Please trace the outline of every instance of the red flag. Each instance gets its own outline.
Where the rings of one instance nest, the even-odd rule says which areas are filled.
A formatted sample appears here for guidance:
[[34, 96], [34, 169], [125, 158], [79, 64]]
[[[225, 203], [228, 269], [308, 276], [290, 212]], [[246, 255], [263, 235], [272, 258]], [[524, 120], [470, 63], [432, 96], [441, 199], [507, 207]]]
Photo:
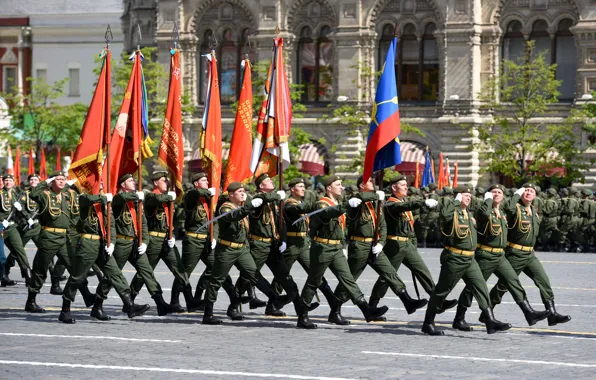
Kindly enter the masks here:
[[443, 159], [443, 155], [441, 152], [439, 155], [439, 161], [438, 174], [437, 183], [438, 189], [442, 189], [445, 185], [445, 173]]
[[414, 182], [414, 187], [419, 188], [420, 186], [420, 174], [419, 167], [419, 163], [417, 160], [416, 165], [415, 175]]
[[40, 168], [39, 172], [40, 178], [42, 181], [46, 180], [48, 175], [47, 170], [47, 166], [45, 152], [45, 150], [42, 146], [41, 151]]
[[20, 158], [21, 154], [20, 153], [20, 148], [21, 147], [17, 146], [15, 155], [14, 166], [14, 171], [15, 183], [17, 186], [20, 185], [21, 181], [21, 177]]
[[33, 147], [30, 147], [29, 154], [28, 171], [28, 175], [30, 175], [35, 173], [35, 169], [34, 154]]
[[454, 188], [458, 186], [458, 163], [456, 162], [454, 162], [454, 171], [452, 187]]
[[445, 161], [445, 176], [444, 180], [445, 182], [445, 186], [452, 186], [451, 182], [451, 177], [449, 164], [449, 160], [446, 156]]
[[181, 95], [180, 55], [178, 49], [171, 50], [170, 80], [169, 87], [168, 100], [159, 150], [159, 160], [160, 164], [167, 168], [171, 176], [174, 177], [175, 183], [174, 184], [179, 197], [182, 193], [182, 181], [184, 154], [182, 124]]
[[289, 147], [288, 142], [291, 127], [292, 115], [292, 105], [289, 91], [289, 87], [283, 59], [283, 38], [275, 38], [272, 58], [265, 87], [265, 98], [260, 111], [250, 165], [252, 172], [257, 176], [263, 173], [268, 173], [270, 177], [276, 175], [278, 171], [278, 158], [281, 157], [283, 170], [288, 167], [290, 163]]
[[231, 143], [229, 158], [223, 187], [224, 191], [231, 182], [237, 182], [248, 183], [252, 177], [252, 173], [250, 169], [250, 162], [246, 159], [251, 156], [252, 142], [252, 122], [253, 112], [252, 91], [251, 68], [250, 61], [246, 59], [242, 62], [243, 68], [243, 83], [240, 95]]
[[220, 91], [219, 86], [217, 66], [217, 62], [214, 51], [206, 57], [208, 61], [208, 79], [207, 98], [203, 120], [203, 129], [201, 138], [203, 166], [207, 173], [210, 186], [215, 188], [216, 194], [212, 199], [212, 211], [214, 211], [220, 191], [222, 162], [222, 144]]
[[138, 50], [134, 56], [134, 62], [127, 88], [116, 125], [112, 137], [110, 152], [110, 187], [109, 192], [115, 194], [118, 188], [117, 183], [118, 178], [125, 174], [132, 174], [138, 171], [139, 165], [140, 153], [145, 157], [150, 157], [151, 152], [146, 150], [145, 146], [141, 147], [144, 143], [142, 137], [146, 130], [144, 122], [144, 113], [146, 110], [145, 101], [146, 97], [144, 91], [141, 63], [143, 57]]
[[[110, 134], [111, 124], [111, 70], [110, 66], [111, 58], [111, 52], [107, 49], [102, 52], [103, 56], [103, 65], [87, 115], [75, 153], [71, 155], [72, 163], [69, 168], [69, 178], [78, 180], [79, 185], [84, 189], [94, 194], [98, 194], [100, 189], [100, 180], [102, 172], [102, 165], [104, 158], [104, 149]], [[60, 152], [59, 148], [57, 156], [56, 169], [61, 171]]]
[[14, 164], [12, 156], [12, 152], [10, 146], [8, 146], [7, 153], [7, 164], [6, 171], [7, 169], [7, 174], [12, 175], [14, 175]]
[[56, 165], [56, 171], [61, 171], [61, 151], [59, 147], [57, 148]]

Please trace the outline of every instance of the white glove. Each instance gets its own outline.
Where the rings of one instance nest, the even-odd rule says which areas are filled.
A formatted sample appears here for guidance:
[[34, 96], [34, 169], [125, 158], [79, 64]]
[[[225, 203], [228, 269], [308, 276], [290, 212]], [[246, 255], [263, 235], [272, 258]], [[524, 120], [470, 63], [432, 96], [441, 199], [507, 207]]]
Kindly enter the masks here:
[[458, 193], [456, 197], [455, 196], [455, 200], [459, 201], [460, 203], [462, 199], [462, 193]]
[[138, 247], [138, 251], [139, 255], [143, 255], [146, 252], [147, 248], [147, 244], [145, 243], [143, 243]]
[[287, 248], [287, 246], [286, 242], [282, 242], [279, 248], [280, 253], [283, 253]]
[[175, 245], [175, 239], [173, 238], [168, 240], [167, 239], [167, 243], [169, 248], [173, 248]]
[[379, 201], [384, 201], [385, 197], [385, 195], [384, 191], [379, 191], [381, 190], [377, 191], [376, 192], [376, 193], [379, 199]]
[[217, 240], [216, 239], [212, 239], [211, 246], [212, 249], [215, 249], [217, 244]]
[[142, 191], [139, 191], [135, 192], [135, 193], [140, 201], [143, 201], [144, 199], [144, 192]]
[[342, 251], [344, 255], [346, 258], [347, 260], [348, 256], [348, 251], [345, 247], [343, 250], [342, 248]]
[[434, 208], [437, 207], [438, 203], [439, 202], [434, 199], [430, 198], [425, 200], [425, 205], [430, 208]]
[[207, 190], [210, 192], [211, 196], [215, 196], [216, 194], [216, 189], [213, 187], [212, 187]]
[[105, 193], [104, 196], [106, 198], [106, 202], [108, 203], [112, 202], [113, 198], [113, 195], [110, 193]]
[[276, 193], [280, 196], [281, 200], [284, 200], [286, 198], [286, 194], [285, 191], [281, 190], [277, 191]]
[[19, 202], [15, 202], [13, 205], [14, 208], [18, 211], [22, 211], [22, 206]]
[[114, 243], [109, 244], [111, 245], [105, 247], [105, 252], [109, 255], [107, 256], [112, 256], [114, 249], [115, 248]]
[[9, 224], [10, 223], [6, 220], [4, 220], [3, 219], [2, 224], [5, 229], [8, 228]]
[[377, 255], [382, 252], [383, 249], [383, 245], [378, 243], [372, 248], [372, 253], [376, 255]]
[[348, 202], [351, 207], [355, 208], [361, 205], [362, 201], [361, 199], [357, 198], [350, 198]]
[[76, 183], [77, 180], [75, 179], [71, 179], [73, 180], [68, 180], [67, 183], [70, 187], [71, 186], [75, 183]]
[[256, 208], [260, 207], [263, 203], [263, 199], [259, 198], [254, 198], [251, 202], [252, 206], [255, 208]]
[[168, 193], [167, 191], [167, 195], [172, 199], [170, 200], [174, 201], [176, 200], [176, 193], [174, 191], [170, 191]]
[[523, 188], [518, 189], [514, 194], [519, 195], [521, 198], [521, 196], [525, 191], [526, 189], [522, 187]]
[[484, 195], [484, 199], [485, 201], [489, 199], [493, 199], [493, 195], [492, 192], [486, 192]]
[[28, 224], [30, 228], [35, 224], [35, 221], [33, 219], [29, 218], [27, 221]]
[[55, 177], [51, 177], [47, 179], [46, 178], [46, 183], [49, 184], [55, 180]]

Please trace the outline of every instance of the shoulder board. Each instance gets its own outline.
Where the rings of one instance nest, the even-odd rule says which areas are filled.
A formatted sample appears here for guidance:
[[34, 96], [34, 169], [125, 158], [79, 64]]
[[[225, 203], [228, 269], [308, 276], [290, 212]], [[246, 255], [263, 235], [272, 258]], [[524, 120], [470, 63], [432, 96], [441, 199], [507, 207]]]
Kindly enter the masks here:
[[220, 211], [225, 208], [234, 209], [235, 209], [238, 207], [231, 202], [224, 202], [220, 207]]
[[299, 201], [293, 198], [289, 198], [284, 202], [287, 204], [299, 204]]

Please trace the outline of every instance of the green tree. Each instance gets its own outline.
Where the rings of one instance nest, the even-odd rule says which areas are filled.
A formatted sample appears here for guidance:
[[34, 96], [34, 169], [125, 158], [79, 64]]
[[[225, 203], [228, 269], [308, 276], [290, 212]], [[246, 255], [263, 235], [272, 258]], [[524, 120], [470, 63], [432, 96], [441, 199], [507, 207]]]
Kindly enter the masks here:
[[559, 183], [563, 185], [584, 180], [584, 173], [591, 164], [584, 156], [585, 149], [576, 138], [576, 129], [581, 115], [577, 112], [573, 112], [562, 123], [551, 125], [541, 118], [546, 115], [550, 104], [557, 102], [560, 83], [555, 76], [557, 66], [548, 64], [545, 59], [547, 51], [536, 53], [533, 40], [527, 43], [525, 56], [518, 61], [504, 60], [499, 76], [489, 81], [482, 89], [480, 97], [485, 104], [484, 109], [494, 112], [492, 121], [478, 128], [478, 142], [471, 147], [478, 152], [487, 165], [480, 170], [484, 172], [499, 173], [510, 177], [517, 186], [531, 179], [535, 182], [543, 183], [548, 169], [565, 167], [565, 176], [559, 179]]

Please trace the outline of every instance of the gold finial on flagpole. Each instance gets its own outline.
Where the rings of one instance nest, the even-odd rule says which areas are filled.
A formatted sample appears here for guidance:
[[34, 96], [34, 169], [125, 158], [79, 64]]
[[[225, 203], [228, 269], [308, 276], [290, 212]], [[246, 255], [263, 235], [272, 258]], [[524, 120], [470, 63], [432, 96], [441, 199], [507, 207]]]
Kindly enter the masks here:
[[279, 25], [275, 27], [274, 33], [275, 35], [279, 35], [281, 31], [280, 27], [279, 26]]

